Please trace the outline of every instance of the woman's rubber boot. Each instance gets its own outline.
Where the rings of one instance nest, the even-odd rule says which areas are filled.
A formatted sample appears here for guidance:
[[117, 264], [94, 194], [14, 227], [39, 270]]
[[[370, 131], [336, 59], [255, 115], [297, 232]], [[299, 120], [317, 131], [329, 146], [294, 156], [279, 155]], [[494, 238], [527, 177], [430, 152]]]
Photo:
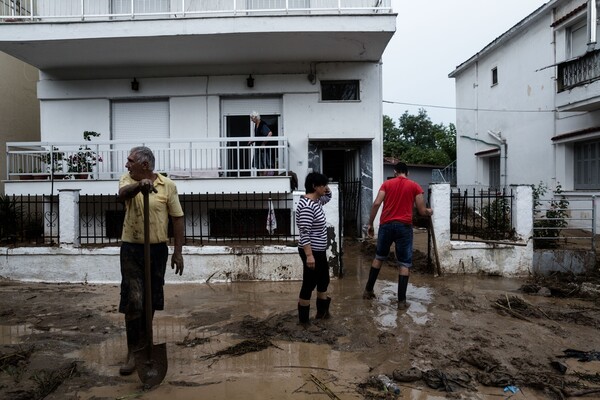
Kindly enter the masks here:
[[329, 312], [329, 308], [331, 300], [331, 298], [327, 296], [327, 299], [323, 299], [317, 298], [316, 303], [317, 308], [317, 312], [315, 316], [315, 319], [329, 319], [331, 316]]
[[309, 320], [310, 306], [311, 305], [303, 306], [299, 304], [298, 305], [299, 324], [306, 327], [310, 324]]

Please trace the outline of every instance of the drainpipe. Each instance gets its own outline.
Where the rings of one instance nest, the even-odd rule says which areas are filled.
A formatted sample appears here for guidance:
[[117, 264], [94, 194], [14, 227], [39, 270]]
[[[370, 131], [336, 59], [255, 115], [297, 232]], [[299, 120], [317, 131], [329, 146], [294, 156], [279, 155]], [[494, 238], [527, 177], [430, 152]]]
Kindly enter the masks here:
[[588, 0], [587, 5], [587, 14], [588, 18], [587, 22], [588, 44], [587, 43], [588, 48], [587, 51], [594, 51], [596, 43], [597, 17], [597, 11], [596, 0]]
[[488, 129], [487, 133], [496, 140], [500, 143], [500, 152], [501, 152], [500, 156], [501, 164], [500, 168], [503, 173], [501, 171], [501, 180], [503, 183], [503, 187], [507, 188], [507, 144], [506, 139], [502, 137], [500, 132], [494, 132]]
[[[460, 138], [464, 138], [470, 140], [486, 144], [487, 145], [497, 148], [501, 150], [501, 146], [497, 144], [493, 143], [487, 142], [483, 140], [464, 135], [461, 135]], [[477, 168], [477, 173], [479, 173], [479, 168]]]

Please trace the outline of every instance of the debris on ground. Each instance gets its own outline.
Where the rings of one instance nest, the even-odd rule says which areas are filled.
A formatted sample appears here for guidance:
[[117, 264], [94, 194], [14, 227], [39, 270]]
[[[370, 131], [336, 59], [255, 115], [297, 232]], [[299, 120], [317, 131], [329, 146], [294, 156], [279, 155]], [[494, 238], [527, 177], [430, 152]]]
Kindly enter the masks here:
[[263, 338], [256, 339], [249, 339], [228, 347], [222, 350], [216, 352], [212, 354], [206, 355], [200, 357], [201, 360], [206, 360], [219, 357], [225, 356], [238, 357], [248, 353], [261, 351], [269, 347], [276, 347], [272, 342], [267, 339]]

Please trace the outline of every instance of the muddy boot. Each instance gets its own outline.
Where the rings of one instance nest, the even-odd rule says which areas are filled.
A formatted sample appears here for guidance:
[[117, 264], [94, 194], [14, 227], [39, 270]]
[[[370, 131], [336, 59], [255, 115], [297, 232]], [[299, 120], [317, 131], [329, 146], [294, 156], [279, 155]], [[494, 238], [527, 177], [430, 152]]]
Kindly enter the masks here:
[[410, 305], [406, 300], [406, 295], [409, 278], [409, 276], [401, 275], [399, 276], [398, 285], [398, 310], [404, 310], [408, 309]]
[[132, 374], [135, 370], [136, 369], [135, 358], [133, 352], [129, 352], [128, 351], [127, 360], [119, 369], [119, 374], [124, 376]]
[[331, 298], [327, 296], [327, 299], [323, 299], [317, 298], [316, 302], [317, 312], [315, 316], [315, 319], [329, 319], [331, 316], [329, 312], [329, 308], [331, 300]]
[[366, 290], [363, 293], [362, 297], [367, 300], [374, 299], [376, 298], [376, 294], [375, 296], [374, 291], [370, 291]]
[[376, 298], [375, 294], [374, 293], [374, 286], [376, 282], [380, 269], [375, 268], [371, 267], [369, 272], [369, 276], [365, 289], [363, 293], [363, 299], [372, 299]]
[[128, 350], [127, 359], [125, 363], [119, 369], [120, 375], [128, 375], [132, 374], [135, 370], [135, 358], [133, 352], [142, 346], [141, 339], [143, 333], [141, 330], [141, 318], [137, 318], [129, 321], [125, 321], [126, 326], [127, 346]]
[[306, 306], [303, 306], [299, 304], [298, 305], [299, 324], [305, 327], [309, 326], [310, 325], [309, 318], [310, 309], [310, 305]]

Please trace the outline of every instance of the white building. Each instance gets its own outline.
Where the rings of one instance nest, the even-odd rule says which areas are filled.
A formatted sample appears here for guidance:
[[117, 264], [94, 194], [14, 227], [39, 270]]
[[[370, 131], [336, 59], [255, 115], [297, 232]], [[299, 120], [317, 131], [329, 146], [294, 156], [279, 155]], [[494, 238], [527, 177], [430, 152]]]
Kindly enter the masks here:
[[[3, 170], [6, 194], [22, 195], [65, 196], [66, 204], [44, 205], [45, 231], [57, 224], [56, 210], [60, 211], [60, 242], [91, 243], [83, 229], [96, 229], [92, 236], [116, 237], [115, 210], [100, 210], [95, 198], [79, 201], [66, 193], [77, 188], [80, 195], [115, 195], [129, 148], [146, 143], [157, 155], [157, 169], [176, 180], [180, 194], [194, 194], [186, 200], [186, 237], [189, 244], [222, 237], [247, 238], [248, 227], [266, 236], [263, 214], [273, 192], [279, 230], [288, 238], [293, 237], [293, 196], [290, 175], [297, 175], [300, 190], [309, 171], [319, 171], [340, 183], [340, 198], [358, 200], [341, 202], [339, 214], [347, 218], [344, 229], [357, 231], [368, 220], [374, 186], [383, 180], [382, 131], [382, 53], [395, 31], [396, 15], [391, 11], [390, 0], [276, 0], [219, 1], [191, 0], [61, 0], [0, 1], [0, 50], [41, 70], [36, 90], [40, 107], [40, 143], [25, 137], [7, 144], [7, 168]], [[254, 165], [253, 127], [248, 115], [253, 111], [259, 112], [275, 134], [268, 146], [273, 165], [261, 171]], [[102, 159], [82, 166], [69, 161], [83, 153]], [[260, 254], [239, 263], [242, 267], [261, 265]], [[102, 134], [88, 142], [83, 140], [85, 130]], [[340, 247], [332, 247], [333, 257], [340, 259]], [[339, 246], [341, 233], [339, 226], [333, 237]], [[238, 256], [249, 252], [239, 248], [231, 252]], [[202, 265], [199, 277], [213, 268]], [[255, 195], [239, 197], [239, 192]]]
[[559, 183], [570, 196], [600, 194], [600, 52], [598, 43], [597, 0], [550, 0], [451, 72], [449, 76], [456, 81], [458, 185], [478, 185], [494, 187], [516, 184], [537, 184], [541, 181], [552, 189]]

